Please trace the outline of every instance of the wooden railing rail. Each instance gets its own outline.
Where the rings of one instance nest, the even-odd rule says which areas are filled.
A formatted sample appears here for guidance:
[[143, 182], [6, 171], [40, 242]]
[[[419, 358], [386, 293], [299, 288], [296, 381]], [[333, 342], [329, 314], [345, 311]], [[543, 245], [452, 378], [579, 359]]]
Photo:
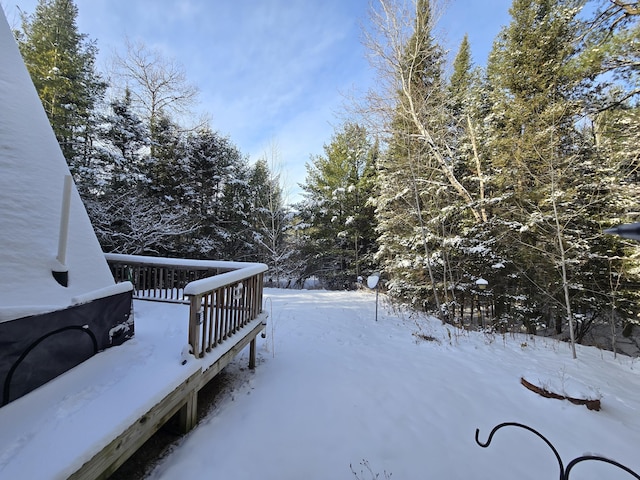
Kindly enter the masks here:
[[[219, 280], [219, 277], [227, 276], [231, 273], [240, 273], [240, 271], [228, 273], [194, 282], [189, 285], [184, 294], [191, 297], [189, 343], [194, 349], [194, 353], [197, 357], [201, 357], [258, 316], [262, 312], [263, 271], [255, 272], [244, 278], [234, 278], [217, 285], [206, 286], [204, 282], [211, 280]], [[196, 291], [199, 281], [202, 289]]]
[[183, 259], [163, 258], [114, 254], [105, 254], [106, 259], [116, 282], [130, 281], [134, 286], [134, 298], [141, 299], [179, 303], [189, 303], [184, 294], [184, 288], [190, 282], [237, 269], [232, 266], [238, 262], [228, 262], [232, 265], [223, 265], [227, 262], [207, 262]]
[[256, 263], [189, 260], [113, 254], [105, 254], [106, 258], [116, 282], [129, 281], [134, 285], [134, 298], [147, 300], [186, 303], [190, 304], [189, 323], [189, 342], [196, 357], [201, 357], [257, 317], [262, 311], [264, 273], [267, 269], [267, 265]]

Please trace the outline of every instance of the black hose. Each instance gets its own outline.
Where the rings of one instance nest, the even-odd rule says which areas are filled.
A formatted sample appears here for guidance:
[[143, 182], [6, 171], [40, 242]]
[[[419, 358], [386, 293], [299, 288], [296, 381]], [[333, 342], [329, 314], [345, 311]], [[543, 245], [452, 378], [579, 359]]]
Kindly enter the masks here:
[[17, 360], [12, 366], [5, 379], [3, 389], [2, 407], [10, 402], [10, 387], [12, 378], [17, 368], [31, 351], [44, 340], [51, 336], [69, 330], [78, 330], [88, 334], [92, 341], [94, 350], [93, 355], [98, 354], [98, 344], [94, 333], [86, 326], [73, 325], [60, 328], [52, 331], [42, 336], [29, 345], [23, 352]]

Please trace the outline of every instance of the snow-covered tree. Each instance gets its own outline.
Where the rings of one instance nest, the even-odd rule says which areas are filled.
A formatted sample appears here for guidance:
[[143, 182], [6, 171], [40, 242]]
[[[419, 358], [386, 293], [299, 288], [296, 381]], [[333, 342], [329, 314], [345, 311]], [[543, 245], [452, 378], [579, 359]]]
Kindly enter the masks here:
[[197, 229], [197, 225], [190, 224], [185, 216], [178, 210], [170, 209], [151, 198], [126, 192], [118, 195], [99, 199], [92, 199], [84, 201], [98, 239], [104, 251], [114, 253], [167, 256], [167, 245], [175, 244], [176, 239], [191, 234]]
[[254, 260], [257, 253], [252, 249], [248, 178], [248, 168], [246, 160], [230, 139], [205, 126], [185, 135], [179, 155], [180, 160], [166, 162], [169, 172], [176, 168], [176, 174], [182, 181], [174, 186], [174, 193], [170, 194], [171, 202], [185, 209], [192, 223], [200, 225], [191, 237], [183, 238], [180, 250], [190, 256], [231, 260]]
[[280, 285], [280, 281], [283, 275], [291, 279], [291, 269], [288, 261], [293, 254], [289, 240], [291, 213], [285, 203], [284, 188], [279, 168], [279, 154], [277, 146], [273, 143], [269, 153], [257, 160], [251, 169], [249, 183], [251, 191], [251, 207], [253, 227], [254, 241], [259, 251], [260, 261], [269, 264], [269, 278], [275, 281], [275, 285]]
[[352, 123], [345, 123], [334, 135], [330, 143], [324, 145], [325, 154], [314, 157], [307, 165], [307, 175], [303, 189], [304, 200], [297, 207], [301, 221], [298, 226], [298, 235], [304, 236], [303, 249], [307, 259], [306, 270], [300, 276], [305, 278], [314, 275], [320, 278], [331, 288], [349, 288], [363, 272], [371, 271], [373, 263], [372, 254], [375, 250], [374, 213], [370, 201], [374, 186], [373, 178], [375, 174], [374, 167], [378, 150], [363, 127]]
[[93, 187], [94, 193], [98, 195], [102, 193], [120, 194], [126, 191], [137, 190], [149, 182], [146, 161], [151, 140], [148, 128], [132, 109], [130, 93], [126, 89], [124, 97], [112, 100], [108, 111], [102, 115], [96, 129], [96, 137], [93, 144], [94, 152], [94, 163], [91, 170], [82, 175], [82, 185], [87, 186], [89, 175], [96, 177], [96, 183]]
[[79, 33], [76, 22], [78, 10], [73, 0], [39, 0], [33, 14], [23, 14], [21, 31], [16, 33], [19, 48], [31, 77], [65, 157], [69, 163], [73, 174], [79, 179], [79, 170], [87, 166], [94, 123], [94, 108], [103, 95], [106, 85], [95, 69], [96, 45], [86, 34]]
[[[453, 154], [455, 136], [443, 70], [444, 51], [433, 35], [439, 12], [435, 1], [417, 0], [408, 9], [406, 3], [381, 0], [372, 13], [372, 31], [368, 33], [367, 45], [378, 76], [378, 90], [370, 93], [366, 113], [380, 117], [379, 127], [384, 133], [388, 147], [379, 162], [379, 194], [376, 207], [380, 235], [378, 256], [390, 280], [388, 284], [392, 295], [440, 314], [443, 301], [447, 303], [451, 278], [443, 245], [444, 239], [450, 235], [453, 223], [468, 217], [473, 222], [482, 222], [482, 215], [474, 194], [463, 182], [464, 175], [458, 168], [461, 159]], [[471, 74], [461, 66], [457, 72], [463, 77]], [[452, 207], [456, 209], [455, 215], [445, 212]]]

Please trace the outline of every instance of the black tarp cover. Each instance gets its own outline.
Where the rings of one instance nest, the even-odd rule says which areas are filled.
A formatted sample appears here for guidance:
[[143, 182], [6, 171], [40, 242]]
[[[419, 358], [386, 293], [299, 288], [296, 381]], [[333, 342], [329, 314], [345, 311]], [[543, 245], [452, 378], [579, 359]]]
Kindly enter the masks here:
[[2, 401], [0, 405], [4, 405], [24, 395], [86, 360], [98, 352], [112, 346], [120, 345], [134, 335], [134, 327], [132, 305], [132, 291], [128, 291], [64, 309], [44, 314], [31, 316], [0, 323], [0, 387], [2, 387]]

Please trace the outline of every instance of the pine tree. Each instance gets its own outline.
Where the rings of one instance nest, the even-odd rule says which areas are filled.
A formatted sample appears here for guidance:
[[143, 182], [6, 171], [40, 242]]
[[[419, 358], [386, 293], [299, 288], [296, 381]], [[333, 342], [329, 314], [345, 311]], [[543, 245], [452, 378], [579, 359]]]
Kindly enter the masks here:
[[97, 53], [95, 42], [89, 40], [87, 35], [78, 33], [76, 19], [79, 11], [72, 0], [39, 0], [34, 15], [22, 15], [22, 31], [17, 33], [18, 45], [32, 79], [66, 159], [70, 164], [73, 173], [77, 174], [79, 169], [88, 162], [89, 142], [93, 125], [93, 110], [103, 93], [106, 85], [95, 71], [95, 60]]
[[[627, 100], [621, 104], [613, 103], [595, 116], [596, 121], [584, 128], [585, 143], [590, 143], [598, 175], [586, 182], [583, 188], [601, 192], [602, 199], [592, 215], [602, 229], [639, 221], [637, 214], [640, 198], [638, 163], [640, 156], [640, 110]], [[612, 327], [612, 350], [616, 350], [615, 339], [618, 332], [629, 334], [633, 326], [638, 324], [640, 300], [637, 288], [639, 271], [638, 264], [640, 260], [636, 242], [630, 242], [611, 235], [597, 235], [590, 243], [592, 280], [598, 287], [597, 304], [589, 303], [592, 323], [608, 319]], [[578, 331], [578, 338], [588, 332]]]
[[181, 183], [173, 185], [173, 192], [168, 195], [178, 206], [186, 210], [190, 222], [198, 227], [196, 233], [189, 237], [183, 239], [180, 248], [186, 255], [201, 258], [236, 260], [256, 260], [251, 231], [249, 189], [248, 181], [249, 171], [245, 158], [228, 137], [224, 137], [205, 126], [187, 135], [182, 143], [183, 148], [175, 154], [171, 154], [163, 164], [168, 169], [167, 174], [179, 179]]
[[453, 63], [453, 71], [449, 80], [448, 89], [448, 101], [450, 110], [453, 118], [459, 118], [466, 113], [468, 101], [473, 80], [471, 49], [468, 37], [465, 33]]
[[640, 57], [640, 6], [638, 2], [617, 0], [595, 0], [594, 3], [596, 7], [584, 29], [582, 50], [576, 66], [583, 71], [583, 75], [592, 81], [589, 101], [591, 102], [590, 109], [596, 112], [625, 105], [626, 102], [638, 97], [640, 93], [640, 72], [638, 68]]
[[500, 290], [500, 281], [496, 282], [504, 265], [504, 260], [495, 249], [494, 237], [497, 232], [490, 206], [490, 182], [492, 171], [485, 146], [486, 130], [486, 119], [490, 107], [487, 97], [487, 85], [482, 69], [473, 67], [469, 42], [466, 34], [453, 61], [453, 70], [447, 86], [448, 132], [448, 148], [451, 159], [451, 165], [456, 177], [473, 198], [480, 219], [467, 213], [468, 204], [455, 198], [451, 199], [449, 205], [442, 209], [439, 219], [443, 236], [440, 248], [445, 264], [446, 305], [447, 320], [455, 322], [465, 322], [465, 314], [470, 308], [472, 318], [480, 294], [487, 293], [478, 291], [476, 281], [482, 278], [490, 282], [492, 293]]
[[313, 158], [311, 164], [307, 164], [307, 177], [303, 186], [305, 200], [297, 206], [302, 223], [298, 233], [305, 238], [303, 251], [307, 256], [306, 271], [299, 275], [305, 279], [315, 274], [330, 288], [348, 288], [355, 284], [357, 277], [373, 266], [372, 254], [375, 250], [374, 215], [369, 200], [372, 194], [374, 167], [378, 148], [369, 138], [365, 129], [360, 125], [348, 123], [336, 132], [330, 143], [324, 146], [325, 154]]
[[[580, 197], [580, 183], [592, 165], [588, 150], [582, 148], [580, 136], [576, 129], [580, 105], [574, 100], [584, 79], [571, 64], [576, 55], [577, 37], [580, 27], [577, 17], [582, 1], [515, 0], [510, 10], [512, 22], [500, 33], [489, 59], [488, 74], [492, 89], [491, 135], [489, 139], [494, 185], [502, 200], [494, 209], [507, 233], [504, 237], [503, 252], [510, 251], [512, 281], [504, 300], [517, 312], [532, 333], [541, 325], [556, 324], [559, 331], [563, 316], [569, 324], [572, 340], [576, 292], [573, 280], [579, 277], [579, 267], [588, 254], [583, 236], [594, 233], [588, 217], [582, 217], [586, 209], [577, 207]], [[588, 202], [596, 202], [597, 198], [590, 196]]]
[[[389, 2], [381, 2], [383, 13], [374, 17], [378, 31], [371, 46], [373, 52], [392, 52], [381, 56], [380, 74], [396, 89], [387, 93], [394, 95], [396, 100], [388, 112], [390, 119], [384, 128], [391, 133], [387, 141], [389, 148], [381, 158], [379, 167], [380, 195], [377, 204], [380, 238], [379, 258], [391, 280], [388, 284], [392, 295], [427, 309], [441, 312], [441, 298], [447, 289], [446, 260], [441, 249], [443, 236], [442, 211], [455, 202], [460, 202], [467, 206], [464, 214], [480, 219], [469, 192], [456, 176], [454, 159], [451, 155], [450, 120], [446, 107], [446, 92], [442, 69], [444, 58], [442, 49], [432, 36], [433, 25], [432, 4], [426, 0], [418, 0], [411, 16], [404, 16]], [[408, 29], [410, 36], [404, 36]]]
[[147, 186], [150, 195], [156, 197], [158, 201], [174, 205], [187, 195], [187, 180], [189, 176], [189, 166], [187, 136], [178, 125], [165, 115], [158, 117], [154, 132], [149, 128], [151, 142], [154, 146], [146, 159], [147, 167], [147, 175], [150, 181]]
[[[150, 133], [140, 118], [133, 112], [129, 91], [125, 90], [124, 97], [111, 100], [109, 111], [100, 116], [100, 122], [96, 129], [96, 138], [93, 146], [96, 165], [92, 167], [93, 174], [99, 176], [96, 193], [120, 194], [133, 191], [141, 191], [149, 181], [146, 160], [150, 143]], [[83, 185], [87, 185], [87, 179], [91, 172], [82, 175]]]

